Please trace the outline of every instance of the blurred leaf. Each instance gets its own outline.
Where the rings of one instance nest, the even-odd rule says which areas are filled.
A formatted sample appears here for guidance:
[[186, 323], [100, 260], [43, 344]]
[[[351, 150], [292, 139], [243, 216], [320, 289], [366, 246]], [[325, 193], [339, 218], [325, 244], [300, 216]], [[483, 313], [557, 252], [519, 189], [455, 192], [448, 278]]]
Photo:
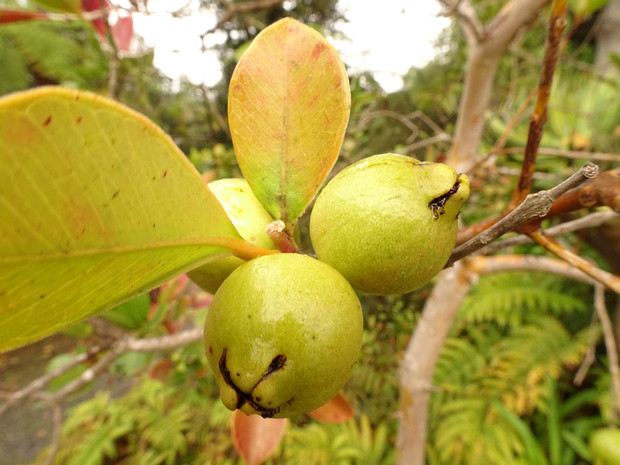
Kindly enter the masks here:
[[33, 0], [33, 2], [47, 9], [60, 12], [73, 13], [78, 14], [82, 12], [81, 5], [81, 0]]
[[88, 322], [81, 322], [76, 324], [75, 324], [63, 329], [62, 333], [72, 337], [81, 338], [86, 338], [91, 336], [93, 332], [93, 326]]
[[350, 111], [350, 91], [346, 71], [336, 51], [320, 33], [290, 18], [285, 18], [264, 29], [254, 40], [237, 65], [231, 80], [229, 92], [229, 121], [237, 159], [244, 176], [265, 208], [274, 218], [283, 220], [289, 226], [294, 224], [316, 194], [338, 157]]
[[568, 5], [576, 16], [582, 18], [586, 18], [607, 5], [609, 2], [609, 0], [571, 0]]
[[248, 465], [258, 465], [264, 462], [275, 450], [281, 441], [289, 421], [285, 418], [278, 419], [274, 418], [264, 418], [258, 415], [247, 415], [239, 410], [235, 410], [232, 414], [232, 428], [231, 432], [236, 449], [244, 459]]
[[148, 119], [112, 101], [91, 93], [54, 88], [41, 88], [11, 95], [0, 99], [0, 290], [0, 352], [35, 341], [73, 323], [148, 291], [175, 276], [204, 263], [211, 257], [229, 253], [231, 248], [251, 246], [241, 239], [220, 205], [204, 184], [196, 171], [168, 137]]
[[354, 417], [354, 410], [347, 397], [340, 390], [332, 399], [322, 406], [315, 410], [309, 413], [310, 416], [319, 421], [326, 423], [342, 423]]
[[152, 357], [152, 353], [140, 352], [128, 352], [119, 356], [117, 360], [115, 360], [113, 367], [113, 372], [118, 375], [122, 374], [126, 376], [132, 376], [145, 367]]
[[133, 20], [132, 15], [127, 17], [120, 17], [117, 21], [112, 28], [112, 35], [115, 43], [120, 51], [127, 52], [130, 48], [130, 44], [134, 33]]
[[[59, 376], [55, 377], [48, 385], [49, 390], [53, 391], [57, 391], [67, 384], [80, 376], [87, 368], [87, 364], [81, 363], [70, 368]], [[63, 353], [65, 354], [60, 354], [52, 358], [49, 362], [46, 368], [46, 372], [50, 373], [72, 362], [77, 354], [73, 354]], [[82, 390], [86, 389], [91, 386], [92, 383], [88, 383]]]
[[116, 307], [101, 314], [102, 317], [122, 328], [129, 330], [134, 330], [140, 327], [146, 320], [150, 306], [150, 298], [148, 294], [143, 294], [121, 304]]
[[4, 23], [8, 23], [36, 19], [42, 19], [47, 18], [45, 14], [32, 11], [25, 10], [21, 10], [9, 9], [0, 8], [0, 24]]

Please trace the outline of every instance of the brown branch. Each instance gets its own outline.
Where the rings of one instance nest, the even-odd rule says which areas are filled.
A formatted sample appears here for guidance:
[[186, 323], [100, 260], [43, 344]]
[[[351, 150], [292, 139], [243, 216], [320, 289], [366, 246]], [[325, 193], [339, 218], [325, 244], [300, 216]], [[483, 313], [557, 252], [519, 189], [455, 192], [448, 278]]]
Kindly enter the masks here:
[[[547, 229], [546, 233], [551, 236], [555, 236], [562, 235], [584, 229], [593, 228], [600, 226], [613, 219], [618, 217], [618, 213], [611, 211], [606, 211], [602, 212], [595, 212], [584, 217], [562, 223]], [[487, 255], [502, 249], [515, 246], [533, 243], [533, 240], [526, 235], [520, 235], [501, 241], [496, 241], [484, 247], [478, 251], [481, 254]]]
[[616, 169], [610, 171], [604, 172], [595, 178], [585, 183], [577, 189], [568, 192], [558, 199], [549, 211], [548, 216], [556, 216], [575, 211], [584, 208], [592, 208], [602, 206], [606, 206], [610, 208], [614, 211], [620, 213], [620, 170]]
[[[546, 219], [574, 212], [586, 208], [592, 208], [602, 206], [606, 206], [610, 208], [614, 211], [620, 213], [620, 169], [605, 172], [588, 181], [577, 188], [569, 191], [558, 198], [548, 212], [542, 219]], [[489, 228], [501, 220], [507, 214], [505, 213], [498, 217], [483, 221], [458, 230], [457, 245], [461, 245]]]
[[595, 286], [595, 310], [601, 323], [603, 334], [603, 338], [608, 356], [610, 376], [611, 377], [610, 396], [610, 423], [615, 425], [620, 413], [620, 367], [618, 357], [618, 353], [614, 336], [613, 326], [605, 305], [605, 288], [601, 285]]
[[538, 90], [537, 101], [531, 118], [522, 167], [521, 175], [509, 205], [509, 210], [513, 209], [523, 201], [530, 191], [538, 150], [547, 118], [547, 109], [553, 77], [561, 48], [561, 38], [566, 25], [567, 0], [554, 0], [552, 6], [545, 53]]
[[[576, 151], [545, 147], [539, 147], [538, 153], [542, 155], [550, 155], [573, 159], [586, 159], [596, 161], [607, 161], [616, 163], [620, 163], [620, 155], [616, 154], [601, 152], [596, 152]], [[525, 147], [512, 147], [508, 148], [500, 148], [498, 149], [494, 148], [490, 153], [499, 154], [517, 154], [522, 153], [525, 149]]]
[[508, 214], [487, 229], [455, 248], [446, 266], [450, 266], [457, 261], [489, 244], [507, 232], [515, 230], [533, 220], [539, 220], [546, 216], [555, 201], [563, 194], [598, 174], [598, 167], [589, 161], [578, 171], [566, 180], [553, 188], [546, 191], [541, 191], [527, 196], [524, 201]]
[[597, 267], [585, 259], [569, 250], [560, 244], [553, 238], [544, 233], [541, 229], [532, 231], [527, 234], [537, 243], [583, 272], [606, 286], [618, 294], [620, 294], [620, 278]]

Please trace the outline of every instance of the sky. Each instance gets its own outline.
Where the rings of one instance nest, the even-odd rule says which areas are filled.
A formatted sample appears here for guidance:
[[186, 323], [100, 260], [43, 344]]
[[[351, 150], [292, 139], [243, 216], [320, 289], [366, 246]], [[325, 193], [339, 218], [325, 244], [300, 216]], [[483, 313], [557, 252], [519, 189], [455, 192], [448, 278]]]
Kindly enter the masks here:
[[[352, 71], [371, 71], [384, 89], [389, 92], [397, 90], [402, 86], [401, 76], [412, 66], [422, 66], [433, 57], [434, 53], [432, 42], [449, 23], [447, 18], [437, 16], [441, 9], [437, 0], [340, 0], [338, 5], [350, 22], [337, 26], [348, 40], [327, 39], [333, 44]], [[155, 48], [155, 65], [172, 78], [177, 78], [184, 74], [194, 83], [204, 82], [208, 87], [217, 84], [222, 69], [214, 52], [202, 53], [199, 35], [215, 25], [216, 18], [213, 12], [196, 13], [184, 18], [176, 18], [170, 13], [187, 4], [187, 0], [149, 0], [149, 8], [153, 13], [143, 17], [135, 17], [134, 24], [137, 33], [144, 38], [147, 46]], [[224, 42], [223, 33], [215, 33], [207, 36], [207, 47]], [[197, 0], [190, 0], [190, 6]]]

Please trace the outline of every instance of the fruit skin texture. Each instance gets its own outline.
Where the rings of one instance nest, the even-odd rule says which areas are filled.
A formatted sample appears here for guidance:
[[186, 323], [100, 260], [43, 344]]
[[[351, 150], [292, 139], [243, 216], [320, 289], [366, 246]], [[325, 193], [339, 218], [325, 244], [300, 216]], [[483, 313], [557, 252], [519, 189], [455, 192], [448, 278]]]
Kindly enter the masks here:
[[356, 294], [347, 281], [334, 269], [306, 255], [288, 253], [264, 256], [250, 261], [235, 270], [220, 287], [214, 297], [206, 318], [204, 337], [207, 358], [220, 386], [220, 396], [226, 407], [232, 410], [238, 408], [247, 414], [259, 414], [265, 417], [288, 417], [316, 409], [337, 394], [349, 377], [361, 349], [363, 323], [361, 307]]
[[335, 268], [347, 278], [354, 288], [367, 293], [385, 295], [406, 293], [419, 288], [432, 279], [445, 265], [455, 245], [457, 229], [457, 218], [461, 207], [469, 196], [469, 180], [464, 174], [459, 175], [450, 167], [444, 164], [421, 162], [409, 157], [393, 154], [382, 154], [366, 158], [344, 169], [329, 182], [317, 199], [310, 218], [310, 236], [317, 258]]
[[[245, 179], [237, 178], [230, 178], [213, 181], [207, 185], [223, 207], [231, 221], [243, 239], [259, 247], [273, 250], [277, 248], [265, 230], [273, 219], [254, 195], [249, 185]], [[235, 269], [246, 262], [236, 256], [228, 256], [215, 260], [187, 273], [188, 277], [206, 291], [214, 294], [226, 277]]]
[[620, 463], [620, 429], [604, 428], [596, 431], [589, 437], [589, 446], [592, 456], [594, 465], [616, 465]]

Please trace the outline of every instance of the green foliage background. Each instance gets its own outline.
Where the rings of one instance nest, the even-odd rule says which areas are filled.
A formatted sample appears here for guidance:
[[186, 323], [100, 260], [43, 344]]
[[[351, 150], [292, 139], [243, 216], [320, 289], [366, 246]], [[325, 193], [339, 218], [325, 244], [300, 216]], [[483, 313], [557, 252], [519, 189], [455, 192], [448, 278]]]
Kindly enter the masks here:
[[[482, 277], [468, 297], [442, 353], [435, 374], [427, 451], [430, 464], [541, 464], [562, 465], [591, 463], [586, 439], [594, 429], [609, 423], [609, 379], [606, 354], [593, 324], [592, 288], [549, 275], [513, 272]], [[229, 435], [229, 414], [218, 400], [215, 381], [210, 374], [199, 342], [165, 356], [125, 357], [112, 367], [114, 374], [135, 377], [131, 390], [116, 399], [103, 390], [70, 411], [63, 426], [61, 447], [54, 464], [240, 464]], [[362, 355], [345, 390], [357, 412], [356, 418], [340, 425], [319, 424], [308, 417], [295, 419], [270, 464], [393, 464], [398, 410], [398, 365], [430, 288], [426, 288], [400, 298], [362, 296], [366, 325]], [[265, 26], [286, 14], [317, 25], [327, 34], [333, 33], [340, 15], [335, 1], [297, 2], [290, 12], [277, 6], [258, 15], [242, 14], [226, 25], [228, 39], [219, 51], [225, 70], [222, 82], [208, 92], [184, 80], [173, 82], [152, 66], [152, 54], [121, 60], [115, 98], [149, 116], [173, 137], [195, 166], [212, 179], [239, 175], [230, 139], [218, 116], [225, 115], [227, 80], [234, 67], [236, 53]], [[449, 147], [448, 138], [429, 145], [411, 143], [452, 132], [456, 119], [466, 57], [463, 36], [455, 25], [440, 37], [438, 57], [423, 68], [408, 71], [403, 89], [387, 95], [368, 73], [352, 76], [352, 115], [337, 169], [374, 153], [401, 152], [426, 160], [438, 160]], [[56, 84], [108, 93], [111, 56], [100, 45], [88, 22], [32, 22], [0, 26], [0, 94], [43, 84]], [[585, 139], [589, 150], [616, 152], [620, 151], [618, 82], [601, 81], [589, 71], [593, 58], [593, 43], [581, 40], [575, 28], [553, 90], [545, 146], [568, 149]], [[537, 81], [544, 40], [544, 14], [501, 63], [482, 151], [490, 150]], [[472, 178], [473, 193], [461, 217], [467, 225], [501, 212], [510, 194], [521, 159], [519, 154], [498, 155], [493, 167]], [[583, 161], [541, 155], [535, 187], [547, 188], [566, 178]], [[129, 329], [147, 337], [164, 333], [163, 323], [187, 318], [188, 309], [175, 299], [161, 303], [155, 319]], [[597, 360], [580, 386], [572, 380], [593, 340]], [[565, 239], [602, 267], [609, 267], [599, 254], [579, 235]], [[508, 140], [507, 147], [522, 147], [526, 141], [527, 112]], [[498, 12], [499, 2], [473, 2], [485, 22]], [[522, 246], [510, 252], [540, 255], [545, 252], [534, 246]], [[89, 331], [75, 332], [79, 344], [87, 348]], [[205, 308], [190, 310], [189, 317], [200, 324]], [[417, 133], [393, 115], [408, 115]], [[164, 376], [156, 373], [163, 360], [170, 365]], [[46, 451], [33, 463], [45, 463]], [[415, 115], [417, 111], [435, 124]]]

